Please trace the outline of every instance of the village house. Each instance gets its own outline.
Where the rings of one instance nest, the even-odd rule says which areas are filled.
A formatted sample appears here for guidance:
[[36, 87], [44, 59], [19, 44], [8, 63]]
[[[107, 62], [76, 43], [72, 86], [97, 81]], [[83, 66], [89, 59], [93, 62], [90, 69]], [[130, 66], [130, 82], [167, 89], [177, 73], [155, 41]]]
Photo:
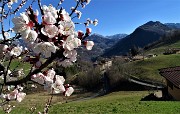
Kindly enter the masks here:
[[176, 67], [172, 67], [168, 68], [160, 69], [160, 75], [164, 77], [166, 80], [166, 82], [168, 94], [169, 95], [175, 100], [180, 100], [180, 66]]

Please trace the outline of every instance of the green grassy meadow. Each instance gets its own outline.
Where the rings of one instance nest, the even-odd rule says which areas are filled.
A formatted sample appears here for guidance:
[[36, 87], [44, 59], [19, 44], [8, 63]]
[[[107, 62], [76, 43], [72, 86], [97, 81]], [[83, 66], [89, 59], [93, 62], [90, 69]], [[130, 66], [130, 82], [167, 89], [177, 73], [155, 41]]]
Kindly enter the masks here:
[[[179, 114], [180, 112], [180, 102], [176, 101], [140, 101], [141, 99], [142, 98], [149, 94], [148, 91], [122, 91], [118, 92], [114, 92], [104, 96], [102, 96], [88, 100], [71, 101], [71, 100], [67, 103], [62, 103], [62, 99], [63, 100], [61, 96], [55, 96], [53, 99], [53, 104], [49, 111], [49, 114], [116, 114], [128, 114], [132, 113], [143, 114]], [[36, 112], [35, 110], [34, 114], [37, 114], [38, 111], [42, 111], [45, 103], [49, 97], [47, 94], [43, 93], [39, 93], [37, 94], [33, 94], [27, 95], [25, 100], [18, 104], [16, 102], [16, 107], [12, 110], [12, 114], [30, 114], [30, 110], [29, 112], [30, 107], [35, 106], [37, 107]], [[0, 114], [3, 114], [2, 110]]]
[[130, 74], [137, 77], [144, 79], [151, 80], [153, 80], [161, 82], [163, 79], [164, 78], [160, 76], [159, 71], [158, 69], [170, 67], [180, 66], [180, 54], [174, 54], [170, 55], [160, 55], [156, 57], [143, 60], [142, 60], [131, 62], [125, 65], [125, 68], [128, 69], [129, 73]]
[[178, 42], [168, 44], [164, 44], [156, 47], [152, 49], [145, 52], [145, 54], [150, 54], [148, 53], [155, 54], [163, 54], [163, 53], [166, 49], [173, 48], [180, 48], [180, 41], [176, 41]]

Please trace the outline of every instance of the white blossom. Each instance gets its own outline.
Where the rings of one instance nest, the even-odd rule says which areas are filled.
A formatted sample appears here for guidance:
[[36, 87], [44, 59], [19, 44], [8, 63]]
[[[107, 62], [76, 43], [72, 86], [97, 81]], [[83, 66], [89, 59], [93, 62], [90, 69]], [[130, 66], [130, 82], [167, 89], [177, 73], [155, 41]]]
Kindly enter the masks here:
[[54, 7], [50, 4], [49, 6], [43, 5], [42, 9], [44, 13], [45, 14], [49, 13], [55, 18], [57, 18], [58, 17], [56, 8]]
[[7, 39], [8, 38], [10, 37], [10, 33], [9, 32], [5, 32], [4, 35]]
[[20, 102], [25, 98], [26, 94], [27, 93], [22, 92], [19, 92], [18, 89], [16, 89], [14, 90], [8, 94], [1, 94], [1, 98], [3, 98], [9, 100], [18, 100], [16, 101]]
[[30, 28], [26, 29], [22, 34], [21, 32], [23, 40], [28, 43], [29, 42], [34, 42], [37, 38], [38, 35], [36, 31], [32, 30]]
[[23, 47], [21, 46], [16, 46], [18, 47], [14, 47], [10, 52], [10, 56], [16, 56], [17, 57], [18, 56], [22, 53], [23, 49]]
[[77, 51], [75, 50], [71, 50], [73, 51], [64, 51], [63, 55], [68, 58], [70, 59], [70, 61], [74, 62], [78, 59], [76, 58], [77, 56]]
[[93, 23], [95, 27], [98, 23], [98, 20], [96, 18], [93, 22]]
[[58, 36], [58, 28], [54, 25], [46, 25], [45, 27], [41, 29], [41, 31], [42, 33], [50, 38], [52, 38], [56, 36], [57, 34]]
[[78, 10], [75, 11], [75, 12], [77, 15], [78, 19], [80, 19], [82, 15], [82, 12]]
[[12, 20], [12, 21], [14, 24], [13, 30], [17, 33], [21, 33], [25, 31], [27, 28], [28, 30], [30, 26], [30, 29], [33, 25], [33, 24], [29, 19], [29, 18], [25, 12], [22, 13], [21, 12], [19, 17], [14, 17]]
[[59, 30], [59, 33], [67, 36], [74, 34], [75, 26], [73, 22], [71, 21], [68, 22], [62, 21], [59, 22], [60, 25], [58, 26]]
[[77, 38], [74, 38], [74, 35], [71, 35], [67, 37], [67, 38], [63, 43], [64, 50], [65, 49], [70, 51], [73, 50], [74, 48], [78, 48], [81, 44], [81, 40]]
[[56, 73], [53, 68], [47, 71], [47, 75], [46, 76], [53, 80]]
[[56, 83], [53, 83], [51, 87], [52, 87], [52, 93], [56, 93], [55, 94], [59, 93], [63, 93], [65, 90], [64, 86], [61, 84], [60, 85], [55, 82]]
[[65, 80], [63, 76], [56, 75], [56, 79], [55, 83], [57, 83], [59, 85], [63, 85], [65, 81]]
[[85, 45], [87, 50], [92, 50], [93, 45], [94, 47], [94, 42], [92, 41], [86, 41]]
[[56, 23], [56, 18], [51, 14], [53, 13], [48, 12], [44, 14], [46, 15], [43, 16], [43, 23], [46, 25], [51, 25]]
[[34, 52], [38, 54], [40, 53], [44, 56], [46, 57], [44, 58], [47, 58], [51, 56], [51, 53], [55, 53], [56, 51], [56, 47], [53, 43], [49, 42], [39, 42], [41, 43], [37, 43], [33, 49]]
[[32, 80], [38, 83], [43, 85], [45, 81], [44, 78], [46, 77], [41, 73], [37, 73], [39, 74], [35, 74], [31, 77], [31, 81]]
[[90, 0], [84, 0], [86, 1], [86, 5], [90, 3], [92, 1]]
[[17, 100], [19, 102], [20, 102], [25, 98], [26, 94], [27, 93], [19, 92], [17, 95], [16, 101]]
[[70, 96], [74, 91], [75, 90], [71, 87], [67, 88], [67, 89], [65, 93], [65, 96]]
[[71, 17], [70, 17], [68, 12], [64, 11], [66, 10], [64, 8], [61, 13], [62, 17], [62, 20], [66, 22], [70, 22], [71, 21]]

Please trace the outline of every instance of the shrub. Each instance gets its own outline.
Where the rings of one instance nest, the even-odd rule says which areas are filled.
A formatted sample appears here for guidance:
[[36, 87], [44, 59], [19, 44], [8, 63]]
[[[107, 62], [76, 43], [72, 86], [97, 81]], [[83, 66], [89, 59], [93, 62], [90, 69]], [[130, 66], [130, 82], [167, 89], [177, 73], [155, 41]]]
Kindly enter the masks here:
[[99, 68], [94, 69], [94, 68], [90, 69], [89, 71], [80, 73], [78, 77], [78, 84], [83, 87], [87, 89], [87, 90], [91, 90], [98, 89], [99, 88], [101, 84], [101, 80], [102, 76], [100, 72]]

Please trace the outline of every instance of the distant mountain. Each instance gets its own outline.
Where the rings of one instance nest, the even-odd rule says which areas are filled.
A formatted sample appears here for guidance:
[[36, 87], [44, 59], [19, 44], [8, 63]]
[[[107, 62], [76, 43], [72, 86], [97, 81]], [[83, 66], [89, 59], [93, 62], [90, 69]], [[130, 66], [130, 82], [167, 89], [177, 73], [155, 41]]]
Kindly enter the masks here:
[[106, 36], [106, 38], [111, 39], [121, 39], [127, 36], [127, 34], [114, 34], [116, 35]]
[[164, 24], [173, 29], [180, 29], [180, 23], [166, 23]]
[[78, 49], [79, 58], [85, 60], [90, 60], [99, 56], [103, 54], [105, 50], [111, 47], [120, 40], [118, 38], [110, 39], [102, 35], [98, 34], [93, 34], [86, 39], [89, 40], [94, 41], [94, 45], [95, 44], [92, 49], [93, 50], [88, 51], [84, 48], [82, 48]]
[[158, 21], [155, 22], [151, 21], [150, 21], [145, 24], [139, 27], [131, 34], [127, 36], [119, 41], [112, 47], [105, 51], [106, 52], [102, 55], [105, 56], [121, 55], [128, 54], [126, 53], [130, 51], [129, 50], [135, 46], [137, 47], [141, 47], [141, 48], [160, 39], [162, 36], [166, 34], [172, 30], [173, 29], [163, 24]]

